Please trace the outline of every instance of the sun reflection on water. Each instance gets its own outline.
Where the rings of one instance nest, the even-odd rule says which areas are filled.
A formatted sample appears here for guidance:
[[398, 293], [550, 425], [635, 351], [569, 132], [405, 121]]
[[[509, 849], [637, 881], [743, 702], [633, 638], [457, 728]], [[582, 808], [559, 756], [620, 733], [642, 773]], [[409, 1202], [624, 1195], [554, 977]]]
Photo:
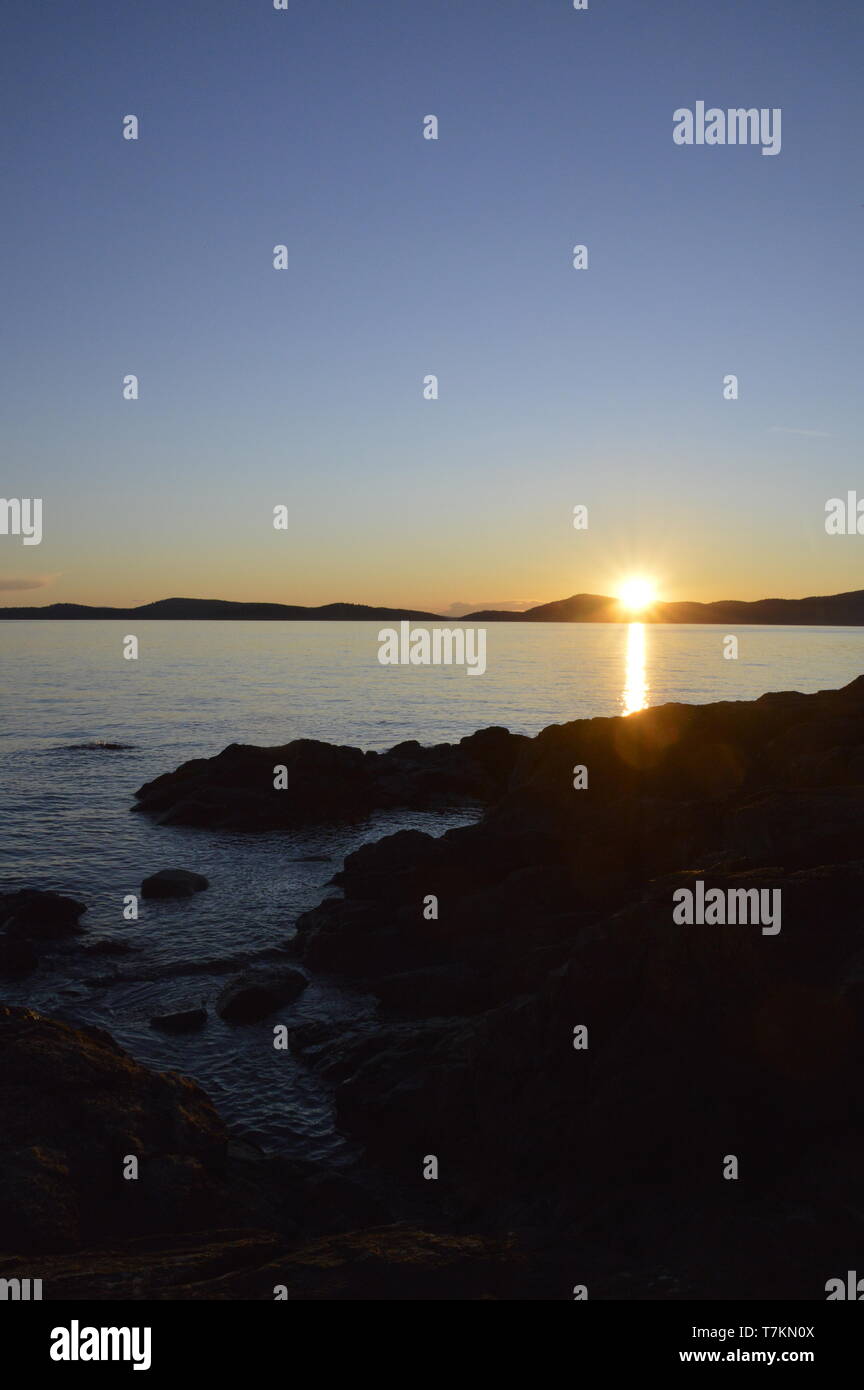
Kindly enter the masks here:
[[646, 651], [645, 632], [645, 624], [641, 622], [631, 622], [628, 628], [626, 658], [625, 686], [622, 694], [624, 716], [646, 708], [648, 691], [645, 656]]

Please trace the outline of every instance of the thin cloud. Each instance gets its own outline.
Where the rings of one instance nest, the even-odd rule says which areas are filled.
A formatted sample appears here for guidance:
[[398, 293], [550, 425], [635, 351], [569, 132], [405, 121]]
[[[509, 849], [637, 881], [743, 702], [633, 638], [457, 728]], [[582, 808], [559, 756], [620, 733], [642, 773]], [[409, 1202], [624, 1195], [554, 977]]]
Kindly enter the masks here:
[[521, 601], [509, 600], [502, 601], [453, 602], [446, 612], [446, 616], [458, 617], [471, 612], [495, 610], [502, 611], [522, 612], [539, 604], [539, 600], [527, 601]]
[[833, 437], [830, 433], [820, 431], [776, 426], [770, 428], [768, 432], [775, 433], [789, 434], [809, 437], [828, 438]]
[[4, 578], [0, 576], [0, 591], [13, 592], [40, 589], [51, 583], [58, 576], [53, 575], [39, 576], [29, 579], [13, 577]]

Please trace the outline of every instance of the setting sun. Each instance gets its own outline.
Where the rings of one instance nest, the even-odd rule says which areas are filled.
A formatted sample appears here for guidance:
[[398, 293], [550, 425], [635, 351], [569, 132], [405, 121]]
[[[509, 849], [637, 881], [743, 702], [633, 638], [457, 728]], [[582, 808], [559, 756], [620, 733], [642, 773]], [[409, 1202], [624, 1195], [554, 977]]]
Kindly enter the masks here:
[[657, 596], [655, 587], [652, 581], [642, 576], [632, 576], [624, 581], [620, 586], [618, 592], [618, 597], [623, 606], [632, 612], [642, 611], [655, 601]]

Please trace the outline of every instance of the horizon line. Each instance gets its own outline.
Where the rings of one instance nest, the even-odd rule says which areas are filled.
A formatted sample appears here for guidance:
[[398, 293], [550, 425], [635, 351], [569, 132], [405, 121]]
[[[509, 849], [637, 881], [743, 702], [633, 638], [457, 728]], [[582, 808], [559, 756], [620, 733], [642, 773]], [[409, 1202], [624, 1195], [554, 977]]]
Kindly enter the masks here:
[[[145, 620], [153, 610], [186, 609], [185, 614], [158, 612], [155, 616], [191, 621], [220, 617], [240, 620], [254, 620], [256, 611], [273, 620], [309, 620], [317, 617], [359, 621], [408, 620], [460, 623], [475, 621], [515, 622], [534, 621], [598, 622], [687, 622], [702, 614], [720, 620], [736, 618], [740, 621], [748, 610], [828, 605], [833, 608], [848, 604], [856, 608], [853, 626], [864, 622], [864, 589], [826, 595], [807, 595], [799, 598], [765, 597], [757, 599], [675, 600], [655, 600], [638, 609], [629, 609], [617, 596], [583, 592], [523, 609], [477, 609], [458, 614], [442, 613], [410, 606], [360, 603], [342, 600], [316, 605], [295, 604], [272, 600], [239, 600], [174, 596], [129, 606], [58, 601], [49, 604], [0, 606], [3, 619], [41, 618], [106, 620], [137, 617]], [[826, 612], [818, 621], [831, 623], [832, 615]]]

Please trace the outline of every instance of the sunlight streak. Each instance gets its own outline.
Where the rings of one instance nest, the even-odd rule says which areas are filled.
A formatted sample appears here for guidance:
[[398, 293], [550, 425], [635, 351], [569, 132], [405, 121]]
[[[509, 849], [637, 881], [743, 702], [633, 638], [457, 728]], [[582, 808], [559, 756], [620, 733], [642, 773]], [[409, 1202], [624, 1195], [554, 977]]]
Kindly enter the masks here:
[[646, 660], [645, 624], [641, 622], [631, 622], [628, 626], [625, 683], [622, 697], [625, 716], [647, 707], [648, 687], [646, 677]]

